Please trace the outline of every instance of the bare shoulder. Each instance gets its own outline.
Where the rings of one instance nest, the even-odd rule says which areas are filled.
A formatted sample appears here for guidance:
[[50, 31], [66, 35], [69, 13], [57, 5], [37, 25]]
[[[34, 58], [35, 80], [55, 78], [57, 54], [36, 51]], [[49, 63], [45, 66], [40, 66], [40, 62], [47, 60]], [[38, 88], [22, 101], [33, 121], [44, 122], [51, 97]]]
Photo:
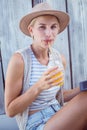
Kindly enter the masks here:
[[13, 65], [23, 65], [24, 63], [22, 56], [20, 53], [14, 53], [11, 58], [10, 61], [11, 62], [15, 64]]
[[66, 69], [66, 59], [64, 55], [62, 54], [61, 53], [61, 57], [64, 68]]
[[14, 53], [11, 58], [8, 65], [8, 69], [10, 66], [10, 70], [12, 67], [15, 71], [15, 69], [19, 72], [23, 71], [24, 66], [24, 62], [22, 57], [20, 53]]
[[15, 86], [20, 86], [21, 88], [22, 84], [23, 77], [24, 71], [24, 62], [22, 57], [21, 54], [17, 53], [13, 54], [9, 62], [6, 74], [6, 81], [5, 79], [6, 83], [6, 86], [10, 86], [8, 87]]

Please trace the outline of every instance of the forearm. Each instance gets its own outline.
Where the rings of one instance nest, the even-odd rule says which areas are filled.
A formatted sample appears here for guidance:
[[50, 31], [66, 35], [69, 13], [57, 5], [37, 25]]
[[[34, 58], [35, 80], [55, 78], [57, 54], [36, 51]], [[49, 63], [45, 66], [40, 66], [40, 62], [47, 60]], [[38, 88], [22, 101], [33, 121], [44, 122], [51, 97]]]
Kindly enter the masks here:
[[64, 96], [64, 102], [66, 102], [70, 100], [78, 94], [80, 93], [80, 89], [81, 88], [77, 87], [76, 88], [68, 90], [64, 90], [64, 94], [63, 92]]
[[19, 96], [10, 103], [6, 109], [7, 109], [6, 112], [8, 116], [12, 117], [18, 114], [18, 113], [22, 113], [36, 98], [39, 94], [40, 92], [40, 91], [37, 86], [37, 84], [36, 84], [30, 88], [28, 89], [30, 90], [28, 90], [23, 94]]

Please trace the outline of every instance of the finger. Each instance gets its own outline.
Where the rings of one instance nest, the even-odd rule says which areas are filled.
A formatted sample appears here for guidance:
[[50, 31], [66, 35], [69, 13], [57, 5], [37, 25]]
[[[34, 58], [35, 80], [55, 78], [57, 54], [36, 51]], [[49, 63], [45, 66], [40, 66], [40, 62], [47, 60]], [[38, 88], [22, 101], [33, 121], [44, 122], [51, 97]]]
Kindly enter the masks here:
[[57, 76], [52, 77], [48, 80], [48, 84], [49, 83], [52, 84], [50, 83], [55, 83], [55, 82], [59, 84], [59, 83], [64, 81], [64, 75], [60, 75], [62, 76], [59, 76], [55, 77]]
[[64, 83], [64, 79], [62, 79], [58, 82], [54, 82], [50, 85], [53, 87], [54, 86], [61, 86], [61, 83], [63, 85]]
[[45, 70], [44, 75], [47, 75], [53, 71], [57, 70], [58, 68], [58, 66], [54, 66], [56, 67], [49, 68], [46, 72]]
[[[46, 80], [48, 80], [52, 78], [54, 76], [60, 72], [58, 69], [56, 70], [55, 70], [51, 72], [47, 75], [46, 76]], [[58, 76], [57, 77], [58, 79]]]
[[51, 71], [49, 75], [47, 75], [47, 79], [54, 78], [56, 77], [59, 78], [63, 77], [64, 75], [63, 71], [61, 71], [57, 69], [58, 70], [56, 70], [52, 72]]

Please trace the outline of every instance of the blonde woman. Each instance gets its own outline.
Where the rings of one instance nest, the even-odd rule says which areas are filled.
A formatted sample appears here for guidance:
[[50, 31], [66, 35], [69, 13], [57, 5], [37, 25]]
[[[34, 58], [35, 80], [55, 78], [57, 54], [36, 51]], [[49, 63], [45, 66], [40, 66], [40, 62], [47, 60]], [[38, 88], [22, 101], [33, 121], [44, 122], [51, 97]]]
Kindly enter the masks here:
[[[58, 100], [57, 99], [58, 93], [60, 89], [60, 84], [64, 81], [64, 77], [63, 72], [60, 76], [51, 78], [62, 70], [57, 66], [55, 66], [51, 68], [47, 67], [51, 64], [52, 60], [52, 56], [56, 54], [56, 60], [59, 64], [61, 66], [65, 68], [66, 65], [65, 58], [56, 50], [52, 48], [52, 53], [53, 53], [51, 56], [49, 46], [53, 45], [58, 34], [62, 32], [67, 26], [69, 22], [69, 16], [67, 13], [56, 10], [54, 10], [47, 4], [49, 3], [42, 3], [37, 5], [33, 8], [31, 13], [23, 17], [20, 22], [20, 28], [23, 33], [28, 36], [32, 37], [32, 42], [30, 46], [22, 50], [18, 50], [12, 57], [9, 63], [6, 76], [5, 89], [5, 106], [6, 114], [11, 117], [16, 116], [17, 122], [20, 130], [81, 130], [86, 129], [87, 123], [87, 92], [81, 92], [80, 94], [80, 89], [79, 87], [73, 90], [65, 91], [64, 94], [64, 99], [65, 101], [69, 101], [65, 106], [61, 107]], [[57, 58], [58, 57], [60, 58], [59, 62]]]

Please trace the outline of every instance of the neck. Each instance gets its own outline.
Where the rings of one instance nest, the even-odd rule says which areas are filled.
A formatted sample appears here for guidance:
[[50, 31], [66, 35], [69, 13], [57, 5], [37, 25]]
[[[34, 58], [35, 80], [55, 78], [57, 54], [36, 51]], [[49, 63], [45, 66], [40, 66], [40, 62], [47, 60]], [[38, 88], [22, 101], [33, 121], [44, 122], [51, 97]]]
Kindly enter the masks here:
[[37, 58], [44, 58], [48, 57], [48, 48], [46, 49], [39, 47], [34, 44], [31, 45], [32, 50]]
[[46, 65], [47, 65], [49, 60], [49, 56], [48, 49], [46, 49], [39, 47], [34, 44], [32, 44], [31, 47], [33, 52], [35, 56], [41, 64]]

